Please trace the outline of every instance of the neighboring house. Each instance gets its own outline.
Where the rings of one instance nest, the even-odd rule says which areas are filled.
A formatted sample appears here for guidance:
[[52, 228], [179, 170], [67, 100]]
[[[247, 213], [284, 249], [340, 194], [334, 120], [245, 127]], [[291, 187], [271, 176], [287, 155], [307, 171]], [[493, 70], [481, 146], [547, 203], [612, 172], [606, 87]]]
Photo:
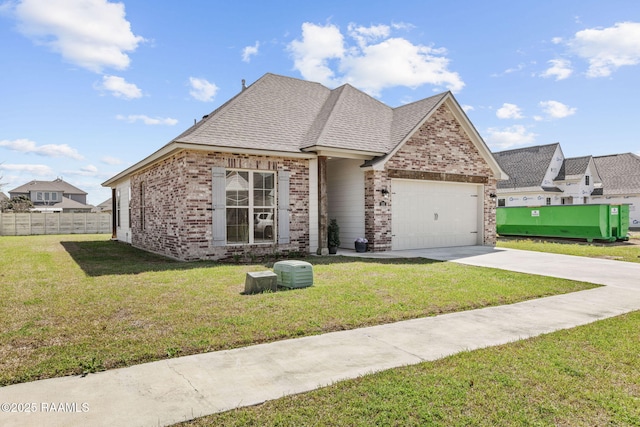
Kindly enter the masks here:
[[34, 206], [32, 211], [49, 212], [91, 212], [92, 206], [86, 204], [86, 199], [87, 193], [59, 178], [52, 181], [38, 181], [34, 180], [28, 183], [9, 191], [10, 197], [27, 196], [32, 202]]
[[342, 247], [353, 249], [356, 237], [367, 237], [370, 250], [379, 251], [447, 246], [495, 245], [495, 196], [497, 180], [507, 178], [450, 91], [394, 109], [347, 84], [332, 90], [320, 84], [271, 74], [265, 75], [166, 145], [102, 184], [111, 188], [116, 204], [114, 237], [140, 248], [182, 260], [221, 259], [246, 252], [257, 255], [288, 251], [327, 253], [327, 225], [334, 217], [340, 225]]
[[497, 184], [498, 206], [527, 206], [581, 204], [587, 204], [592, 203], [592, 194], [600, 185], [600, 179], [596, 165], [592, 156], [565, 158], [559, 143], [529, 147], [493, 153], [495, 158], [501, 167], [510, 178]]
[[94, 212], [105, 213], [112, 213], [113, 208], [112, 207], [112, 198], [110, 198], [92, 208]]
[[629, 204], [629, 209], [630, 219], [629, 224], [631, 228], [640, 228], [640, 156], [629, 153], [593, 157], [602, 182], [602, 188], [595, 193], [593, 198], [595, 203], [618, 204], [616, 203]]
[[0, 192], [0, 203], [5, 202], [9, 200], [9, 197], [5, 194], [3, 193], [5, 192]]

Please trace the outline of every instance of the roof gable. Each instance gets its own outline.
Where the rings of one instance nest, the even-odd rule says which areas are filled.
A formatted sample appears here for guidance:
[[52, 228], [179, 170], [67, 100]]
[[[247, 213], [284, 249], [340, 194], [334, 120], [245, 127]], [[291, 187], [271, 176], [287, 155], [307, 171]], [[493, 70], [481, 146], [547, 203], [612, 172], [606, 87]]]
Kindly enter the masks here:
[[494, 157], [504, 171], [509, 175], [509, 179], [498, 183], [497, 189], [535, 187], [541, 187], [555, 153], [559, 146], [559, 142], [553, 144], [521, 148], [494, 153]]
[[566, 158], [563, 163], [558, 174], [554, 180], [579, 179], [586, 173], [590, 162], [592, 160], [592, 156], [584, 156], [582, 157], [570, 158]]

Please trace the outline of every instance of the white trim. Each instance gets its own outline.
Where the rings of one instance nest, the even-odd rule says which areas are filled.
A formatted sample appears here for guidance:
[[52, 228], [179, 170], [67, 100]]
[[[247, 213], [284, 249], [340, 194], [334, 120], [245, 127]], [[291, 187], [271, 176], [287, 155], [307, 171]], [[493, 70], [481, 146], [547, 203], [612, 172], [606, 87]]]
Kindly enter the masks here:
[[205, 151], [210, 152], [234, 154], [243, 154], [261, 156], [267, 156], [306, 159], [311, 159], [316, 157], [315, 153], [293, 152], [284, 152], [269, 150], [252, 149], [233, 147], [224, 147], [208, 145], [176, 142], [171, 142], [147, 157], [128, 168], [101, 184], [105, 187], [112, 187], [132, 173], [140, 171], [173, 154], [184, 150]]
[[331, 147], [317, 146], [314, 146], [304, 149], [305, 152], [314, 152], [318, 156], [334, 157], [343, 158], [353, 159], [370, 160], [376, 157], [382, 156], [386, 153], [380, 152], [366, 151], [358, 150], [346, 149]]

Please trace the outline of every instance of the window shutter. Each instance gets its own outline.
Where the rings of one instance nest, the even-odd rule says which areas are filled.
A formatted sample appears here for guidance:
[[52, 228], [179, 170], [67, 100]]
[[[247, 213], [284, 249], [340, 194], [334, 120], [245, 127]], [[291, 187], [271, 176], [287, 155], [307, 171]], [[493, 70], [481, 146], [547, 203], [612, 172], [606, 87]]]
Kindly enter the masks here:
[[290, 171], [282, 171], [278, 173], [278, 244], [285, 244], [290, 243], [290, 224], [289, 203]]
[[212, 174], [212, 244], [214, 246], [226, 246], [226, 171], [224, 167], [212, 167]]

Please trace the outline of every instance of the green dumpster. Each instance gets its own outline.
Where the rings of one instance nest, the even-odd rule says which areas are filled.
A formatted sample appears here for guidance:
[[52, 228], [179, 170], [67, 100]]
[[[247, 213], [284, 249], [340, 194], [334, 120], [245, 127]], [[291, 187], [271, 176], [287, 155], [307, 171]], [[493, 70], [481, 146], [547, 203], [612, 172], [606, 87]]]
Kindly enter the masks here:
[[596, 240], [602, 240], [611, 241], [628, 239], [629, 205], [596, 204], [598, 205], [570, 205], [526, 207], [499, 207], [496, 212], [497, 234], [505, 235], [574, 238], [585, 239], [589, 242]]

